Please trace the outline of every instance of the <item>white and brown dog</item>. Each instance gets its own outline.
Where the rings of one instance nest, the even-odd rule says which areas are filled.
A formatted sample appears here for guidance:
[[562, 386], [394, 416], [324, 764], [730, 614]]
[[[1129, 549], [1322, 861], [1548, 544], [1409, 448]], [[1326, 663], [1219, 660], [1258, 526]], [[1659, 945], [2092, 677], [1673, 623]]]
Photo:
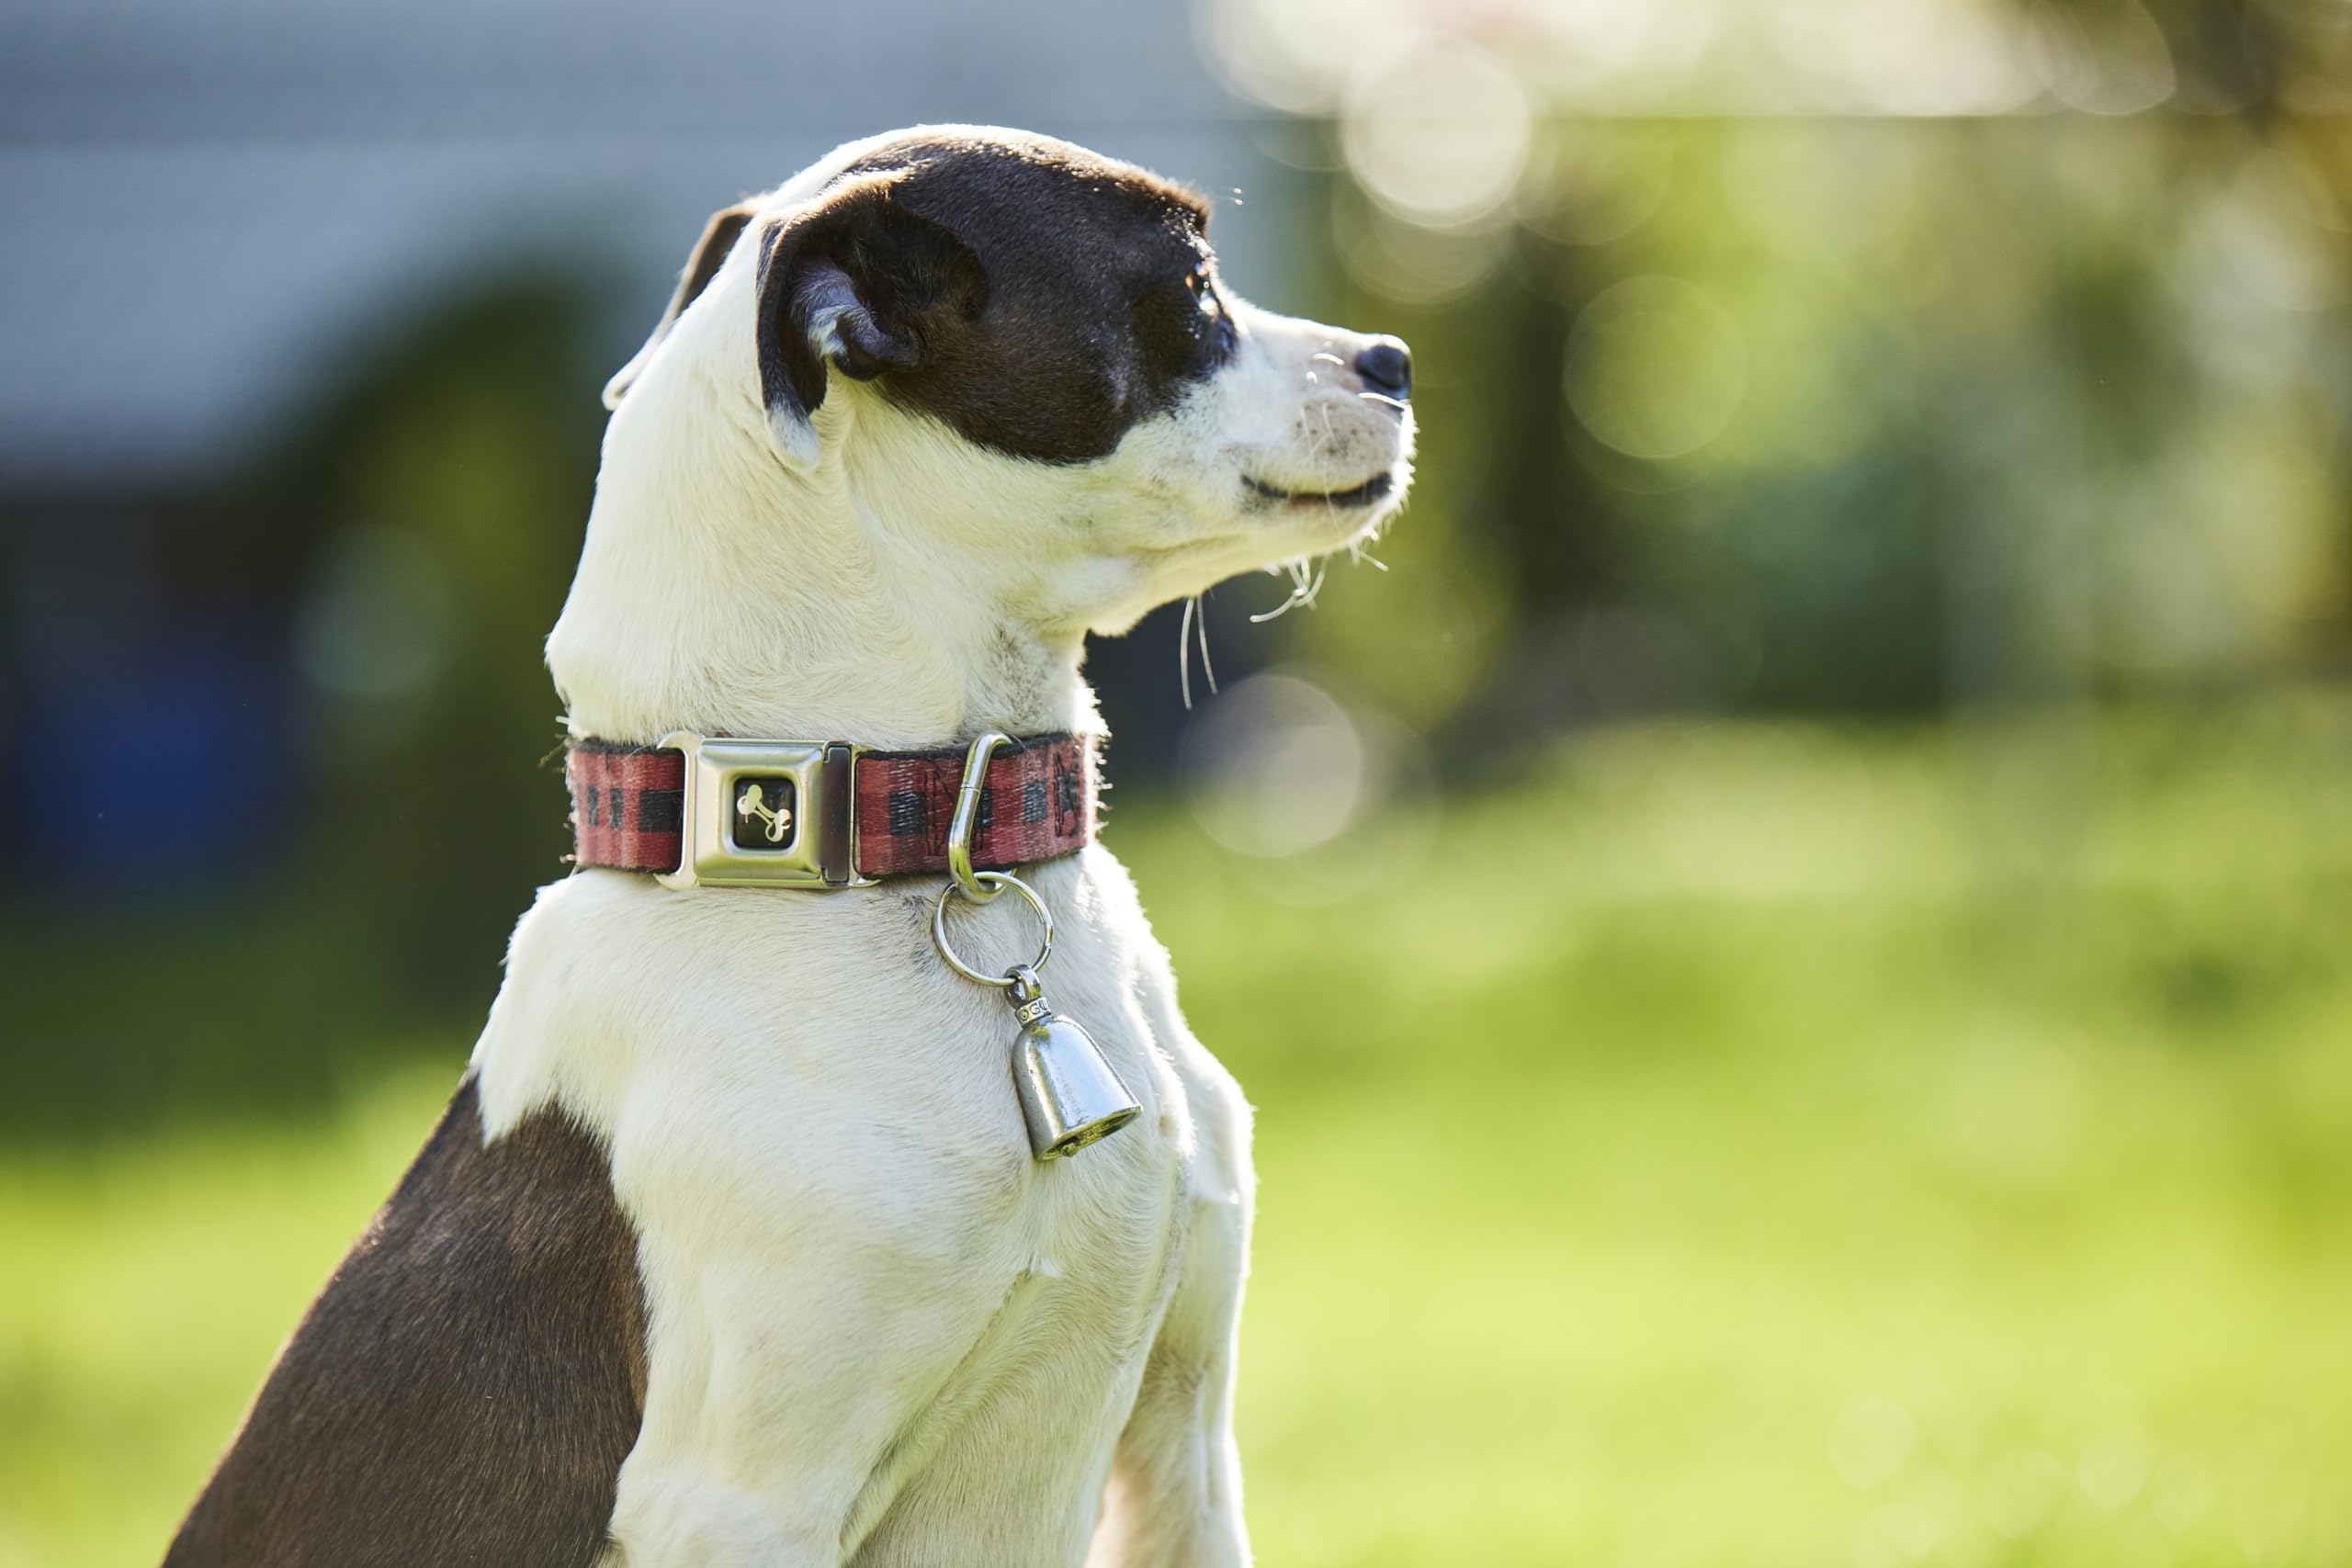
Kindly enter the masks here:
[[[545, 889], [514, 934], [505, 983], [447, 1118], [292, 1337], [169, 1553], [171, 1568], [458, 1564], [744, 1568], [1241, 1564], [1249, 1560], [1229, 1410], [1252, 1196], [1247, 1102], [1182, 1021], [1170, 967], [1119, 863], [1089, 840], [1095, 705], [1080, 672], [1083, 639], [1238, 572], [1350, 546], [1401, 499], [1412, 445], [1404, 345], [1252, 309], [1219, 281], [1199, 197], [1133, 167], [1024, 133], [933, 127], [850, 145], [785, 186], [713, 219], [651, 343], [618, 377], [582, 561], [548, 654], [569, 710], [582, 869]], [[1028, 738], [990, 765], [974, 863], [1020, 866], [1056, 921], [1050, 987], [1143, 1109], [1129, 1128], [1070, 1159], [1035, 1160], [1007, 1064], [1016, 1028], [1000, 996], [951, 972], [932, 941], [943, 825], [967, 742], [987, 729]], [[705, 761], [682, 736], [811, 738], [779, 778], [679, 784]], [[1036, 939], [1013, 901], [954, 910], [958, 945], [1017, 959]], [[712, 886], [774, 847], [783, 887]]]

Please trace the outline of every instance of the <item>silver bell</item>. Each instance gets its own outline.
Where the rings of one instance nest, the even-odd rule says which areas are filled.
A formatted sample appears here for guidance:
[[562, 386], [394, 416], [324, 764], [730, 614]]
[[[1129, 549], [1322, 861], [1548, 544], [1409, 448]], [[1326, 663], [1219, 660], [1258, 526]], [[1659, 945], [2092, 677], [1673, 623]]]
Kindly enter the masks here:
[[1078, 1023], [1052, 1013], [1033, 971], [1025, 966], [1010, 971], [1010, 999], [1023, 1029], [1014, 1047], [1013, 1076], [1035, 1155], [1040, 1160], [1054, 1159], [1080, 1150], [1123, 1128], [1140, 1113], [1139, 1106], [1089, 1034]]

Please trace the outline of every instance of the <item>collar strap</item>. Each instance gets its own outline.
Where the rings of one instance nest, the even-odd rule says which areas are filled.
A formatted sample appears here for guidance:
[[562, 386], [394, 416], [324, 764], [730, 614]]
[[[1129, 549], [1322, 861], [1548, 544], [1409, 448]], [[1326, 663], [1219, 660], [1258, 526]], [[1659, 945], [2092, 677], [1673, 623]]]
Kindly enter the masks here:
[[[571, 742], [566, 761], [578, 864], [653, 874], [664, 886], [769, 886], [820, 889], [862, 886], [885, 876], [948, 872], [948, 839], [967, 755], [962, 748], [905, 752], [874, 751], [849, 743], [740, 739], [680, 732], [649, 749], [586, 739]], [[1063, 734], [1013, 739], [987, 763], [971, 855], [974, 868], [1002, 870], [1076, 852], [1094, 837], [1101, 784], [1093, 739]]]

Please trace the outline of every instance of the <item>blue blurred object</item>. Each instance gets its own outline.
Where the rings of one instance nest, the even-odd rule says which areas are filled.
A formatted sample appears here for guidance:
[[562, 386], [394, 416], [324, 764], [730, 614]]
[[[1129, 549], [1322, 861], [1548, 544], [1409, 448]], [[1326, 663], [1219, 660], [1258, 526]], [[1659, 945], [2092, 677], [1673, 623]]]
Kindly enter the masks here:
[[288, 812], [293, 752], [288, 684], [266, 639], [233, 629], [200, 632], [128, 649], [81, 649], [81, 658], [58, 661], [28, 695], [5, 761], [9, 810], [1, 851], [20, 872], [73, 897], [167, 895], [216, 897], [223, 886], [270, 868], [292, 840]]

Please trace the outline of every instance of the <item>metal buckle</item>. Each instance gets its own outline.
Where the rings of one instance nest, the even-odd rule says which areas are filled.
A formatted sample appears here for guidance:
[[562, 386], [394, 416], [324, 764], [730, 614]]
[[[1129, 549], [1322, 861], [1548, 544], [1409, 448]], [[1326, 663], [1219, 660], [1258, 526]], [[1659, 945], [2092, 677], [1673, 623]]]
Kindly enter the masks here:
[[680, 868], [655, 875], [661, 886], [679, 890], [700, 885], [830, 890], [872, 884], [856, 873], [854, 764], [863, 749], [847, 743], [715, 738], [681, 730], [662, 737], [657, 745], [684, 753]]

